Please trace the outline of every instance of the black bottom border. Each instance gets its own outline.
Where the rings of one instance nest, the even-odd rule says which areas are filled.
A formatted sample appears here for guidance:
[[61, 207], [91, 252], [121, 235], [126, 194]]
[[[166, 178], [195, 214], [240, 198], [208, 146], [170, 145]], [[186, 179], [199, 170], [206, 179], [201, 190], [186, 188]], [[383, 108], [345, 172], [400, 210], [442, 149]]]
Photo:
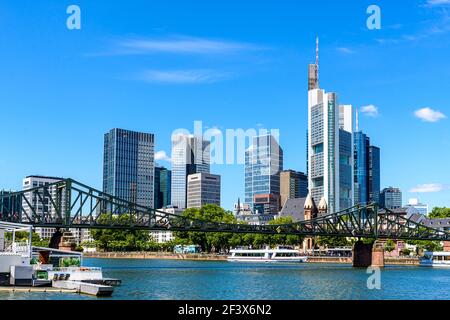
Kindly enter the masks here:
[[264, 300], [254, 301], [205, 300], [153, 301], [107, 300], [80, 301], [76, 300], [13, 300], [9, 301], [0, 301], [0, 310], [18, 311], [21, 317], [45, 314], [50, 318], [68, 315], [75, 316], [79, 319], [90, 318], [94, 315], [103, 318], [110, 315], [114, 318], [120, 315], [127, 315], [142, 318], [145, 314], [147, 319], [153, 318], [157, 315], [165, 319], [281, 319], [313, 317], [353, 317], [358, 316], [362, 317], [373, 316], [377, 318], [391, 317], [397, 315], [403, 318], [417, 316], [420, 311], [433, 310], [433, 317], [437, 316], [441, 311], [444, 316], [450, 306], [450, 301], [419, 301], [415, 300], [407, 301], [295, 301]]

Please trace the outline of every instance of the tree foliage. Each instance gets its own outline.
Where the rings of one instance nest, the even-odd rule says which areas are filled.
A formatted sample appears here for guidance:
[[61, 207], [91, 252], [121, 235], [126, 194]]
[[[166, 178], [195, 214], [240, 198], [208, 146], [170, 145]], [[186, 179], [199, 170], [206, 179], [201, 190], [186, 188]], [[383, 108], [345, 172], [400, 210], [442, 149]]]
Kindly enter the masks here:
[[344, 247], [351, 246], [352, 244], [353, 243], [346, 238], [344, 237], [329, 237], [321, 236], [316, 239], [318, 245], [321, 246], [330, 248], [337, 247]]
[[[208, 252], [213, 252], [228, 251], [233, 247], [243, 246], [260, 247], [267, 245], [273, 246], [276, 245], [297, 245], [302, 243], [303, 237], [291, 235], [275, 235], [253, 234], [214, 233], [188, 232], [176, 232], [175, 236], [177, 240], [184, 240], [191, 244], [195, 244], [200, 245], [203, 251]], [[221, 223], [237, 224], [238, 222], [232, 213], [221, 208], [215, 205], [206, 205], [201, 208], [191, 208], [186, 210], [182, 215], [183, 217]], [[270, 222], [269, 225], [279, 225], [292, 223], [292, 218], [280, 218]]]
[[438, 218], [450, 218], [450, 208], [444, 207], [435, 207], [429, 215], [429, 218], [435, 219]]
[[391, 252], [395, 249], [396, 246], [394, 241], [390, 239], [388, 240], [387, 240], [384, 246], [384, 249], [388, 252], [390, 253]]
[[[38, 247], [48, 247], [49, 243], [49, 239], [40, 239], [39, 235], [35, 232], [33, 232], [32, 235], [32, 245]], [[29, 232], [25, 231], [19, 231], [15, 232], [15, 241], [18, 242], [25, 242], [29, 240]], [[5, 232], [5, 237], [8, 241], [12, 241], [13, 236], [12, 232], [7, 232], [6, 234]]]
[[[100, 249], [107, 251], [113, 250], [116, 251], [136, 251], [145, 248], [147, 242], [149, 242], [150, 238], [148, 231], [132, 230], [104, 229], [93, 229], [91, 232], [93, 238]], [[98, 222], [107, 224], [107, 222], [114, 224], [125, 224], [134, 218], [128, 214], [117, 215], [103, 214], [98, 218]]]

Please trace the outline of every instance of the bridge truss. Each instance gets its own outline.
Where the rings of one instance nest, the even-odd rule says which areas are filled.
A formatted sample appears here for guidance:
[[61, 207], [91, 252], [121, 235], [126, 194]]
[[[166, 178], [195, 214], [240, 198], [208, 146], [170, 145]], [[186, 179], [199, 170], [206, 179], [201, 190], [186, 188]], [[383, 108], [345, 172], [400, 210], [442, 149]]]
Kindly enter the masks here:
[[60, 182], [36, 187], [19, 192], [7, 193], [0, 193], [0, 221], [29, 224], [35, 227], [54, 228], [122, 229], [211, 232], [294, 235], [311, 237], [322, 236], [409, 240], [429, 240], [450, 241], [450, 233], [423, 225], [408, 219], [402, 215], [385, 209], [380, 209], [376, 203], [365, 206], [356, 206], [339, 212], [317, 217], [311, 220], [283, 225], [270, 225], [226, 224], [189, 218], [138, 205], [107, 194], [71, 179], [67, 179]]

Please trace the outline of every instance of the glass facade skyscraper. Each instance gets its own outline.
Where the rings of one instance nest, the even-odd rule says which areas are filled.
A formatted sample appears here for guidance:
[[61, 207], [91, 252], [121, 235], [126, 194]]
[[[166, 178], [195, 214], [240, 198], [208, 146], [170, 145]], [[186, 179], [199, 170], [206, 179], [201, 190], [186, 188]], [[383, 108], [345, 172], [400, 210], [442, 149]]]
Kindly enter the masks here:
[[368, 164], [369, 154], [370, 140], [363, 132], [359, 131], [354, 133], [354, 146], [355, 153], [354, 157], [355, 161], [354, 173], [355, 195], [354, 194], [355, 204], [367, 204], [369, 201], [369, 195], [368, 188], [369, 184], [368, 180], [369, 162]]
[[354, 175], [355, 193], [354, 191], [355, 204], [379, 203], [380, 191], [380, 150], [378, 147], [370, 145], [370, 138], [361, 131], [359, 131], [354, 133]]
[[369, 195], [369, 202], [379, 203], [380, 197], [380, 180], [381, 176], [380, 169], [380, 148], [374, 146], [370, 146], [369, 149], [369, 191], [368, 189]]
[[116, 128], [105, 134], [104, 139], [103, 192], [128, 201], [144, 206], [154, 208], [154, 135], [150, 133], [137, 132]]
[[245, 154], [245, 203], [250, 205], [253, 210], [254, 208], [254, 199], [255, 195], [276, 195], [279, 199], [280, 193], [280, 174], [283, 169], [283, 151], [278, 142], [272, 135], [254, 136], [252, 144]]
[[308, 149], [307, 153], [308, 157], [308, 188], [309, 192], [316, 203], [322, 202], [326, 202], [328, 212], [335, 212], [352, 206], [353, 202], [353, 155], [352, 132], [344, 129], [352, 130], [351, 105], [339, 106], [337, 95], [334, 93], [327, 93], [321, 89], [313, 89], [308, 92]]
[[353, 206], [353, 142], [352, 133], [342, 129], [339, 129], [339, 204], [340, 208], [338, 210], [349, 208]]
[[172, 136], [172, 178], [171, 185], [172, 189], [171, 193], [172, 201], [172, 205], [177, 207], [184, 210], [187, 206], [187, 179], [188, 175], [198, 173], [210, 173], [210, 142], [203, 140], [203, 136], [197, 136], [180, 133], [177, 133]]
[[155, 170], [155, 201], [154, 199], [156, 209], [160, 209], [170, 205], [171, 203], [171, 171], [163, 167], [156, 167]]

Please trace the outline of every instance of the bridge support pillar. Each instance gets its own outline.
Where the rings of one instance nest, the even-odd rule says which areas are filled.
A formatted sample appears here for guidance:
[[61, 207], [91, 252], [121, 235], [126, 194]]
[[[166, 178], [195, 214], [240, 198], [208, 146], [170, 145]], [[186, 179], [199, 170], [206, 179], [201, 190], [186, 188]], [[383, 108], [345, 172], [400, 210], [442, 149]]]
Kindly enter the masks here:
[[354, 244], [352, 252], [353, 260], [353, 267], [358, 268], [366, 268], [372, 265], [372, 249], [373, 245], [371, 244], [366, 244], [359, 240]]
[[373, 267], [377, 267], [382, 268], [385, 266], [384, 255], [384, 249], [382, 245], [377, 242], [375, 242], [373, 246], [372, 253], [372, 262], [371, 266]]
[[367, 268], [371, 266], [376, 267], [385, 267], [384, 260], [384, 249], [381, 245], [376, 242], [373, 244], [365, 244], [361, 241], [357, 241], [354, 245], [353, 250], [353, 267], [358, 268]]
[[446, 252], [450, 252], [450, 241], [444, 241], [444, 251]]
[[61, 241], [62, 235], [63, 235], [59, 228], [54, 232], [50, 241], [49, 248], [55, 249], [59, 249], [59, 245]]

